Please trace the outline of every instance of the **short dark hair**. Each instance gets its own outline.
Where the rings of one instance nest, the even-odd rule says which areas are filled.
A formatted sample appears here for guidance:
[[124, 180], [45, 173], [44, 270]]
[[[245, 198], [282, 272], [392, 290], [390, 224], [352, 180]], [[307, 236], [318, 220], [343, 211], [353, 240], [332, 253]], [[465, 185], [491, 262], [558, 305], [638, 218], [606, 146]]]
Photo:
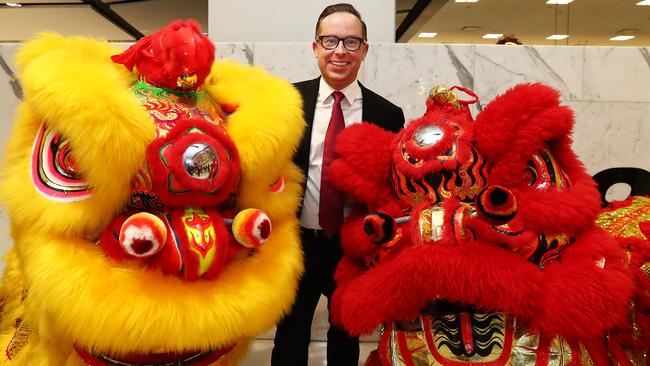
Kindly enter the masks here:
[[365, 23], [362, 19], [361, 15], [351, 4], [345, 3], [339, 3], [337, 4], [329, 5], [323, 10], [318, 19], [316, 26], [315, 32], [315, 36], [318, 37], [318, 33], [319, 27], [323, 19], [328, 16], [332, 14], [342, 12], [351, 14], [358, 18], [361, 23], [362, 27], [362, 36], [364, 40], [367, 40], [367, 27]]
[[505, 35], [507, 36], [503, 36], [495, 43], [498, 44], [511, 44], [522, 45], [521, 41], [515, 36], [513, 35]]

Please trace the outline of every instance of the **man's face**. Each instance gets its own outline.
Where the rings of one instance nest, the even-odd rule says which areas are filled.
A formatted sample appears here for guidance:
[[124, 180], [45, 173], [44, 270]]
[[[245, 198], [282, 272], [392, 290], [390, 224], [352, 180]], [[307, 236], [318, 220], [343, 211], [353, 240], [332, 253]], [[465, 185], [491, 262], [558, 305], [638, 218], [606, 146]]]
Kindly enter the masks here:
[[[333, 88], [339, 90], [351, 84], [357, 77], [358, 71], [368, 51], [368, 45], [364, 42], [359, 49], [355, 51], [349, 51], [345, 49], [342, 40], [334, 50], [326, 50], [318, 41], [314, 41], [312, 45], [322, 75], [326, 82]], [[329, 15], [322, 19], [317, 36], [336, 36], [342, 39], [348, 37], [352, 37], [363, 38], [362, 25], [359, 19], [350, 13], [338, 12]]]

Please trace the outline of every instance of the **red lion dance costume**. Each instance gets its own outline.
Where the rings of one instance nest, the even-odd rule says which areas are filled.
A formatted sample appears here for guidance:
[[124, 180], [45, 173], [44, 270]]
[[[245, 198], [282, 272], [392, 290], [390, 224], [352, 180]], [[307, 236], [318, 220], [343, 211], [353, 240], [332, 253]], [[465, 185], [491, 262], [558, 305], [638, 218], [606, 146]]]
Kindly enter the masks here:
[[643, 349], [648, 346], [647, 280], [638, 268], [648, 257], [626, 254], [620, 243], [594, 224], [600, 209], [600, 196], [590, 176], [571, 149], [572, 110], [559, 104], [558, 92], [539, 83], [516, 86], [492, 102], [473, 121], [467, 105], [476, 101], [462, 101], [445, 87], [435, 87], [427, 101], [427, 112], [396, 135], [364, 122], [343, 130], [336, 145], [339, 158], [332, 165], [334, 183], [361, 203], [346, 220], [341, 233], [345, 255], [336, 272], [338, 287], [333, 300], [334, 319], [354, 335], [372, 332], [378, 325], [383, 325], [378, 349], [368, 359], [366, 365], [570, 365], [645, 364]]

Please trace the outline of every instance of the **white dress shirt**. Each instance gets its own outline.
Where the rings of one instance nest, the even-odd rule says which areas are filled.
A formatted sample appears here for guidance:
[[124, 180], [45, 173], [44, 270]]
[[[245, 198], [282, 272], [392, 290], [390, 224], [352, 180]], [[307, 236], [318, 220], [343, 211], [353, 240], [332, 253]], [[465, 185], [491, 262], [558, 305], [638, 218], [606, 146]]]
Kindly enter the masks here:
[[[324, 142], [332, 111], [334, 99], [331, 95], [335, 90], [328, 85], [321, 76], [312, 126], [308, 171], [302, 211], [300, 221], [303, 228], [320, 229], [319, 220], [320, 188]], [[340, 91], [345, 97], [340, 101], [346, 127], [362, 120], [362, 97], [361, 88], [356, 80]]]

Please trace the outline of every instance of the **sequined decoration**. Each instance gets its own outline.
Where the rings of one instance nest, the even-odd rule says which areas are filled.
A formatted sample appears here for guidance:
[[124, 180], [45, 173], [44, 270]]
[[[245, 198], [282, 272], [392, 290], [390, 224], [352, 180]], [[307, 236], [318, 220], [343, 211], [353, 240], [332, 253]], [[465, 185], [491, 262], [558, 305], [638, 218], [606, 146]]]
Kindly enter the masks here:
[[164, 206], [154, 193], [153, 182], [147, 163], [144, 161], [132, 179], [131, 184], [131, 195], [128, 203], [128, 207], [130, 210], [154, 212], [158, 212], [163, 210]]
[[21, 318], [17, 318], [14, 325], [14, 334], [11, 339], [6, 349], [6, 354], [8, 359], [12, 360], [28, 342], [32, 331], [30, 325]]
[[431, 208], [423, 210], [420, 213], [419, 220], [420, 236], [424, 242], [435, 242], [441, 240], [444, 234], [444, 210], [441, 205], [437, 205]]
[[437, 84], [430, 90], [429, 94], [429, 98], [433, 100], [436, 104], [443, 105], [448, 103], [459, 109], [460, 107], [457, 96], [448, 88], [441, 84]]
[[56, 131], [48, 128], [45, 124], [41, 124], [34, 142], [31, 157], [31, 176], [32, 182], [37, 191], [47, 198], [58, 202], [77, 202], [88, 198], [92, 195], [92, 190], [79, 174], [69, 142]]
[[179, 91], [166, 89], [153, 86], [139, 80], [133, 86], [133, 90], [139, 103], [146, 109], [156, 122], [157, 128], [157, 137], [164, 137], [176, 125], [177, 121], [187, 119], [203, 119], [211, 122], [223, 127], [225, 123], [225, 115], [220, 109], [217, 104], [208, 93], [202, 90], [192, 91]]
[[472, 147], [470, 158], [455, 170], [449, 174], [444, 173], [440, 184], [438, 188], [439, 195], [444, 199], [448, 199], [452, 197], [456, 197], [463, 201], [473, 201], [478, 194], [486, 186], [486, 163], [483, 157]]
[[439, 361], [445, 360], [449, 361], [474, 362], [486, 363], [500, 360], [504, 361], [508, 359], [510, 348], [512, 344], [512, 325], [508, 323], [508, 318], [502, 313], [490, 313], [486, 314], [459, 312], [460, 313], [430, 316], [423, 316], [422, 321], [425, 334], [427, 338], [429, 349]]
[[602, 213], [596, 220], [596, 224], [605, 230], [612, 236], [622, 238], [635, 238], [648, 239], [642, 232], [639, 226], [641, 222], [650, 220], [650, 198], [641, 196], [635, 196], [629, 205], [609, 212]]
[[580, 345], [580, 362], [582, 366], [595, 366], [595, 364], [586, 348], [582, 345]]
[[563, 191], [570, 187], [570, 182], [566, 174], [554, 158], [549, 148], [545, 146], [542, 152], [534, 154], [532, 158], [528, 163], [528, 171], [530, 175], [530, 186], [537, 190], [544, 191], [548, 191], [552, 189], [559, 191]]
[[438, 201], [436, 191], [431, 182], [427, 179], [414, 179], [397, 170], [393, 164], [391, 171], [391, 182], [394, 195], [407, 207], [409, 207], [424, 202], [429, 202], [434, 203]]
[[413, 330], [405, 330], [395, 323], [386, 324], [380, 335], [378, 351], [382, 364], [397, 366], [444, 366], [465, 364], [470, 365], [500, 365], [515, 366], [519, 365], [560, 366], [569, 365], [577, 361], [577, 365], [594, 366], [588, 351], [582, 345], [571, 344], [561, 337], [546, 337], [530, 330], [528, 326], [520, 324], [505, 313], [490, 313], [484, 314], [459, 312], [450, 314], [422, 315], [419, 319], [421, 326]]
[[197, 275], [201, 276], [206, 273], [212, 264], [216, 255], [217, 247], [217, 240], [216, 233], [212, 219], [206, 212], [198, 208], [185, 208], [184, 213], [181, 218], [185, 229], [190, 249], [196, 256], [199, 266]]
[[528, 245], [517, 250], [525, 256], [529, 262], [537, 265], [541, 268], [550, 261], [559, 258], [561, 251], [574, 242], [575, 242], [575, 238], [567, 236], [566, 234], [548, 235], [543, 233], [539, 233], [536, 239]]

